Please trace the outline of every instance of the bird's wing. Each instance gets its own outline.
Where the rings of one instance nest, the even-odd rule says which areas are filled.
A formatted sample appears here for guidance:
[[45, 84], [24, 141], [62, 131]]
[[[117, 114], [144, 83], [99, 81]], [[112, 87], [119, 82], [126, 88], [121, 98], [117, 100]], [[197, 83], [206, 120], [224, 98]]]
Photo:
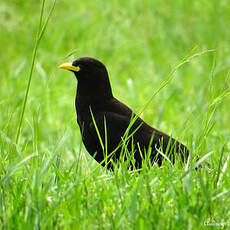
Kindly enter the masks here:
[[[140, 144], [138, 149], [138, 146], [134, 146], [138, 152], [139, 148], [143, 154], [147, 150], [149, 146], [151, 140], [152, 152], [152, 157], [154, 157], [156, 153], [156, 148], [159, 149], [162, 147], [162, 150], [165, 154], [167, 147], [169, 143], [171, 147], [175, 146], [177, 150], [175, 151], [183, 155], [187, 150], [185, 146], [178, 142], [174, 139], [163, 133], [149, 126], [145, 123], [139, 118], [133, 124], [130, 129], [131, 117], [112, 112], [102, 112], [96, 114], [93, 118], [89, 126], [89, 131], [92, 139], [97, 146], [97, 150], [100, 148], [105, 150], [107, 146], [107, 152], [110, 153], [114, 151], [118, 147], [120, 143], [126, 139], [126, 143], [130, 143], [127, 146], [130, 152], [132, 148], [132, 140], [135, 145]], [[136, 154], [137, 161], [141, 161], [139, 154]], [[133, 138], [126, 138], [125, 133], [128, 133], [128, 136]], [[163, 158], [160, 155], [159, 158]], [[104, 154], [100, 154], [101, 156]], [[132, 137], [133, 132], [134, 134]]]
[[160, 138], [159, 133], [151, 128], [151, 127], [146, 125], [140, 118], [137, 118], [134, 123], [131, 116], [122, 115], [117, 113], [111, 112], [100, 112], [95, 115], [92, 119], [92, 121], [89, 126], [89, 131], [92, 138], [95, 142], [99, 143], [99, 140], [102, 148], [106, 146], [102, 145], [107, 145], [109, 152], [113, 151], [122, 141], [126, 140], [126, 142], [130, 142], [132, 138], [135, 143], [139, 143], [142, 147], [143, 146], [147, 147], [152, 136], [154, 131], [155, 138], [156, 140]]
[[91, 133], [94, 137], [95, 138], [103, 140], [105, 143], [106, 139], [110, 142], [109, 145], [114, 145], [121, 141], [121, 138], [124, 134], [128, 126], [129, 126], [130, 120], [128, 116], [126, 116], [111, 112], [103, 112], [95, 114], [95, 117], [92, 117], [92, 121], [89, 126], [89, 129]]

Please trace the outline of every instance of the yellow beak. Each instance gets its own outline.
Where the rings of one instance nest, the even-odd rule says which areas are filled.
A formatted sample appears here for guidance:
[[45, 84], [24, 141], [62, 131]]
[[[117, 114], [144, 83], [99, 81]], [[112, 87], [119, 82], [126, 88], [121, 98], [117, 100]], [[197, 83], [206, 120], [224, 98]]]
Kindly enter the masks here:
[[62, 69], [71, 70], [75, 72], [77, 72], [81, 69], [80, 68], [79, 66], [73, 66], [72, 63], [64, 63], [58, 66], [58, 68]]

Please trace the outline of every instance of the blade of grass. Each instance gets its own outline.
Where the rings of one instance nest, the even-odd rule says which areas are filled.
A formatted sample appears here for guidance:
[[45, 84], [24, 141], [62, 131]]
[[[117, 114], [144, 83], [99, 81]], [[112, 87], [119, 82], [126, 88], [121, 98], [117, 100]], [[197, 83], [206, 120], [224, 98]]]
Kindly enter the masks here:
[[212, 151], [210, 152], [209, 152], [206, 154], [200, 159], [190, 168], [186, 171], [185, 172], [180, 179], [182, 179], [189, 173], [191, 173], [189, 172], [199, 167], [202, 163], [203, 162], [207, 160], [205, 159], [208, 159], [213, 153], [213, 151]]
[[218, 180], [217, 185], [217, 187], [219, 187], [221, 183], [224, 173], [225, 173], [228, 166], [228, 163], [230, 159], [230, 156], [228, 156], [222, 168], [221, 173]]
[[164, 158], [165, 159], [169, 162], [172, 167], [173, 165], [173, 164], [169, 158], [168, 159], [167, 155], [162, 152], [160, 148], [158, 149], [156, 145], [155, 148], [157, 150], [158, 154], [162, 155]]
[[45, 0], [42, 1], [42, 6], [40, 14], [39, 24], [35, 44], [33, 51], [31, 64], [28, 81], [24, 98], [21, 115], [20, 114], [20, 119], [16, 136], [16, 145], [19, 141], [19, 140], [22, 124], [25, 112], [26, 106], [28, 99], [29, 91], [31, 84], [32, 77], [34, 69], [35, 62], [39, 45], [49, 21], [50, 18], [54, 9], [56, 2], [56, 0], [54, 0], [52, 7], [45, 21], [43, 26], [42, 27], [42, 23], [44, 12]]
[[223, 148], [226, 146], [223, 146], [222, 149], [219, 160], [217, 174], [215, 183], [215, 187], [217, 187], [221, 173], [221, 167], [224, 153], [225, 149]]
[[93, 114], [91, 107], [90, 106], [90, 111], [93, 123], [97, 134], [100, 142], [101, 147], [104, 153], [105, 148], [103, 142], [98, 128]]
[[14, 173], [24, 165], [26, 164], [26, 162], [35, 157], [38, 157], [38, 154], [36, 153], [31, 153], [33, 154], [29, 155], [13, 167], [12, 167], [10, 171], [8, 171], [6, 175], [0, 180], [0, 184], [5, 183], [13, 174], [14, 176]]
[[137, 113], [139, 117], [149, 105], [155, 96], [164, 88], [172, 81], [175, 75], [174, 75], [180, 67], [181, 67], [185, 64], [189, 62], [193, 59], [197, 57], [202, 56], [204, 54], [211, 52], [215, 52], [215, 49], [211, 49], [209, 50], [205, 50], [194, 54], [184, 58], [169, 74], [168, 80], [167, 78], [164, 82], [163, 81], [159, 88], [155, 91], [143, 107], [138, 113]]

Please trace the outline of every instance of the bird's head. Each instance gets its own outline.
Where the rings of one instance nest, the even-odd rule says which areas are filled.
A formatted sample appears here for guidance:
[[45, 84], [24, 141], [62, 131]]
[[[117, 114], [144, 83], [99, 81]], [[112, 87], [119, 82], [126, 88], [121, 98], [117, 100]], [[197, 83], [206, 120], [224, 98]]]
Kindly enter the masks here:
[[84, 57], [77, 59], [71, 63], [66, 63], [59, 65], [59, 69], [64, 69], [72, 71], [75, 75], [78, 81], [78, 92], [80, 96], [91, 96], [89, 95], [95, 96], [99, 95], [100, 96], [112, 96], [112, 93], [108, 75], [105, 65], [101, 62], [93, 58], [87, 57]]

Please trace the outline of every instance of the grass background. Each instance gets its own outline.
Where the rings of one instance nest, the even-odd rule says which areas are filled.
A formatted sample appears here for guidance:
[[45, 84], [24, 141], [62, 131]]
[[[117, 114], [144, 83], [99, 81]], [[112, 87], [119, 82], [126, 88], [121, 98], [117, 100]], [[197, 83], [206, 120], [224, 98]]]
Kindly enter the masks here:
[[[31, 66], [32, 53], [35, 43], [41, 9], [41, 2], [12, 0], [0, 2], [0, 173], [0, 229], [206, 229], [210, 226], [228, 228], [230, 224], [229, 213], [229, 145], [230, 135], [229, 124], [230, 120], [229, 109], [230, 31], [227, 27], [230, 23], [230, 6], [227, 0], [220, 1], [162, 1], [155, 0], [107, 1], [92, 0], [82, 1], [58, 1], [40, 44], [38, 51], [19, 143], [15, 142], [22, 106]], [[136, 112], [140, 111], [149, 99], [168, 78], [171, 71], [187, 57], [202, 52], [187, 63], [178, 68], [169, 84], [156, 95], [142, 114], [142, 118], [149, 124], [175, 137], [187, 145], [192, 151], [190, 166], [192, 169], [197, 156], [206, 158], [207, 164], [203, 162], [203, 167], [199, 171], [190, 170], [185, 166], [176, 165], [172, 166], [167, 162], [160, 168], [143, 169], [141, 173], [132, 173], [123, 168], [112, 173], [99, 168], [83, 147], [76, 119], [74, 104], [76, 81], [72, 74], [57, 69], [58, 64], [83, 56], [90, 56], [100, 59], [107, 67], [110, 75], [114, 96], [129, 105]], [[46, 1], [44, 15], [47, 16], [53, 2]], [[211, 49], [216, 51], [204, 52]]]

